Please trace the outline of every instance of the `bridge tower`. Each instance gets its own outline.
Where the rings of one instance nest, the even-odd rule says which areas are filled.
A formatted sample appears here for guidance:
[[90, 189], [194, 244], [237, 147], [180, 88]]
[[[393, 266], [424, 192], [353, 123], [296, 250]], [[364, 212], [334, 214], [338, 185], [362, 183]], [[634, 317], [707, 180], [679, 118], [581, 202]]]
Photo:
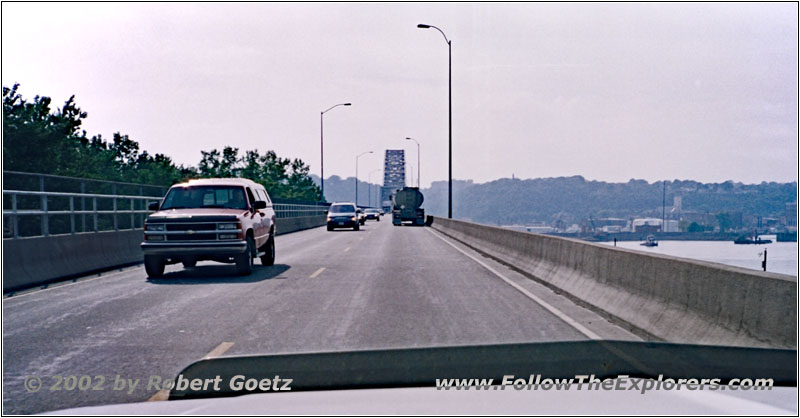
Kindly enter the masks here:
[[405, 161], [404, 150], [387, 150], [385, 151], [384, 172], [384, 183], [381, 189], [381, 206], [386, 213], [390, 213], [392, 204], [391, 199], [392, 193], [397, 190], [405, 187], [406, 174], [405, 173]]

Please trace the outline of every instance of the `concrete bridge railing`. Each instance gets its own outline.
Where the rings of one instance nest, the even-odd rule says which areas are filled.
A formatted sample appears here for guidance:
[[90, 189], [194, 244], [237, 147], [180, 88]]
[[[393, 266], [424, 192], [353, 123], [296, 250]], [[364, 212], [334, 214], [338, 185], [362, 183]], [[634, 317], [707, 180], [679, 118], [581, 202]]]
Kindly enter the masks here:
[[797, 330], [797, 277], [667, 256], [653, 255], [565, 238], [533, 234], [437, 217], [432, 224], [434, 228], [496, 259], [513, 266], [538, 281], [602, 312], [653, 338], [671, 342], [789, 348], [796, 348]]

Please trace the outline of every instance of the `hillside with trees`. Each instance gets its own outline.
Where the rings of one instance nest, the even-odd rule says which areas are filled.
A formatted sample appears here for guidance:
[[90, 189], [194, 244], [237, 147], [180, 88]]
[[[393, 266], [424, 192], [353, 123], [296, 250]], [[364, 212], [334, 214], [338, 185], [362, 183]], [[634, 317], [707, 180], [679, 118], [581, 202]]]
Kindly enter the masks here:
[[[560, 220], [567, 223], [579, 223], [591, 216], [596, 219], [605, 217], [654, 216], [660, 218], [664, 188], [664, 183], [632, 179], [626, 183], [614, 183], [587, 180], [580, 176], [531, 179], [526, 180], [506, 178], [476, 185], [469, 181], [454, 181], [453, 200], [453, 217], [491, 224], [506, 225], [540, 222], [551, 223]], [[723, 183], [704, 183], [688, 180], [666, 181], [666, 201], [667, 211], [671, 207], [675, 196], [682, 197], [682, 212], [698, 212], [715, 214], [740, 212], [746, 215], [769, 217], [780, 217], [785, 213], [786, 203], [797, 202], [797, 182], [786, 183], [764, 182], [757, 184], [745, 184], [728, 181]], [[426, 212], [434, 215], [447, 216], [447, 182], [433, 182], [432, 187], [424, 190]]]
[[31, 100], [24, 99], [19, 93], [19, 83], [10, 88], [3, 86], [3, 170], [38, 173], [168, 186], [190, 178], [207, 177], [247, 177], [265, 185], [273, 198], [306, 201], [319, 201], [320, 188], [309, 178], [309, 166], [299, 159], [280, 158], [272, 150], [262, 154], [255, 150], [249, 150], [240, 155], [238, 148], [224, 146], [221, 150], [201, 151], [202, 158], [196, 167], [175, 164], [169, 156], [149, 153], [140, 149], [139, 143], [118, 131], [108, 140], [100, 134], [90, 136], [80, 127], [89, 114], [77, 105], [73, 95], [59, 108], [53, 109], [51, 98], [37, 95]]

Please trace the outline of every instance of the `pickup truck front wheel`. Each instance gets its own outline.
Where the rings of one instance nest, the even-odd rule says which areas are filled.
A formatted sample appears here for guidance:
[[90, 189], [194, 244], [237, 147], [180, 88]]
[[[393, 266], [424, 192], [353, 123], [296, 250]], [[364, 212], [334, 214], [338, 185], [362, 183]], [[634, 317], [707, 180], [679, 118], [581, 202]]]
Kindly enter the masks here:
[[260, 258], [261, 264], [265, 266], [269, 266], [274, 265], [275, 259], [275, 245], [274, 236], [270, 236], [267, 242], [262, 248], [265, 254]]
[[253, 268], [253, 257], [254, 249], [255, 245], [252, 237], [247, 237], [247, 250], [243, 253], [235, 257], [235, 261], [237, 273], [241, 275], [248, 275], [252, 272]]
[[166, 263], [164, 259], [160, 257], [156, 256], [150, 256], [146, 255], [144, 258], [145, 269], [148, 276], [152, 278], [157, 278], [163, 276], [164, 271]]

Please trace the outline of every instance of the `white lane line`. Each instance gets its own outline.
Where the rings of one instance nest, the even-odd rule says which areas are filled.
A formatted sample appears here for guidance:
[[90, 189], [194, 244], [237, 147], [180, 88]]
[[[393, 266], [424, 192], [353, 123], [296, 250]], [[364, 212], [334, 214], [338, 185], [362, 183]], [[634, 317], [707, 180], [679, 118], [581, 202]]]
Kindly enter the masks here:
[[317, 270], [312, 274], [308, 277], [312, 279], [315, 278], [325, 270], [325, 267], [322, 267]]
[[105, 274], [97, 277], [82, 279], [84, 278], [70, 279], [76, 281], [71, 283], [57, 284], [60, 282], [51, 283], [47, 288], [41, 289], [23, 291], [23, 293], [3, 298], [10, 300], [25, 296], [39, 293], [50, 290], [54, 290], [70, 286], [106, 278], [130, 272], [143, 268], [143, 266], [127, 269], [109, 274]]
[[205, 356], [202, 358], [206, 359], [220, 356], [223, 354], [235, 344], [232, 342], [223, 342], [220, 344]]
[[586, 336], [591, 339], [597, 340], [601, 340], [601, 337], [588, 329], [575, 320], [556, 308], [511, 280], [482, 261], [469, 254], [446, 239], [438, 233], [436, 233], [429, 228], [424, 228], [435, 236], [454, 248], [463, 254], [482, 266], [514, 288], [549, 311], [568, 324], [573, 327]]
[[351, 247], [347, 247], [342, 251], [346, 252], [349, 251]]
[[[217, 357], [225, 353], [229, 348], [235, 344], [232, 342], [223, 342], [213, 349], [213, 350], [203, 357], [203, 359], [209, 359], [207, 358]], [[148, 402], [159, 401], [164, 401], [168, 400], [170, 391], [166, 389], [162, 389], [157, 392], [148, 399]]]

